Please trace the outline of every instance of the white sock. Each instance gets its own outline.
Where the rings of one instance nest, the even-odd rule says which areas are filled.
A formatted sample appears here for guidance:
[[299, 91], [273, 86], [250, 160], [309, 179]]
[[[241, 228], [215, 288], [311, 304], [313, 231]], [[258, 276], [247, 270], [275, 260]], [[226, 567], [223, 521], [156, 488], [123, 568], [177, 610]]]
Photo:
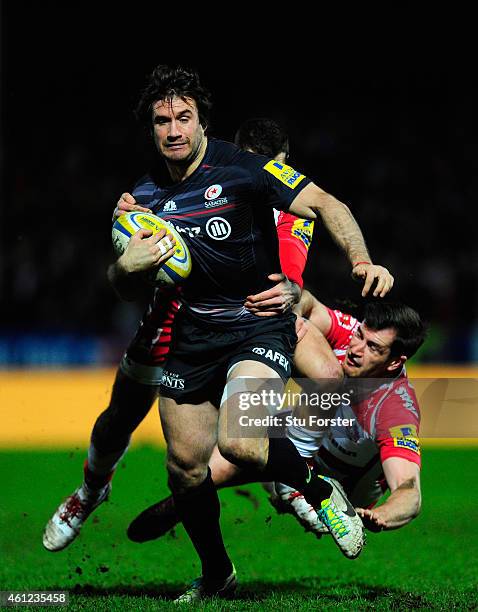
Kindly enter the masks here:
[[319, 449], [321, 440], [324, 435], [324, 431], [319, 431], [309, 430], [302, 427], [298, 427], [294, 425], [287, 426], [287, 436], [293, 443], [296, 447], [300, 455], [305, 458], [310, 458], [314, 456]]

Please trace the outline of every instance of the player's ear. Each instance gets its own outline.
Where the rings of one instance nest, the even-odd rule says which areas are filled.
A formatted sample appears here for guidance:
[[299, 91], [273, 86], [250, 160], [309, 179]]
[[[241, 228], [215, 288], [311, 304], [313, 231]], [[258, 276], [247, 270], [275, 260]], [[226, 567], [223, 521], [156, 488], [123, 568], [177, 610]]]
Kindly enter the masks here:
[[400, 356], [396, 356], [392, 358], [387, 367], [388, 372], [395, 372], [401, 368], [405, 362], [406, 362], [407, 358], [404, 354]]

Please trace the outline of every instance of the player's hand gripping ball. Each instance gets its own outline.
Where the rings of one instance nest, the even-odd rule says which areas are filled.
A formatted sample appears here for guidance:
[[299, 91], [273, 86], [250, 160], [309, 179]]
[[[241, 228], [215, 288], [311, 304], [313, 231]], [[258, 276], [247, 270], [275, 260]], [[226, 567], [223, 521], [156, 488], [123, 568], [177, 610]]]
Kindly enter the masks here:
[[151, 213], [133, 211], [122, 215], [115, 220], [112, 230], [112, 240], [115, 251], [118, 256], [122, 255], [125, 250], [132, 235], [140, 229], [150, 230], [154, 235], [162, 229], [167, 231], [166, 237], [171, 236], [176, 242], [174, 254], [150, 275], [149, 279], [155, 284], [164, 286], [180, 284], [190, 275], [192, 265], [190, 252], [185, 242], [180, 234], [170, 223]]

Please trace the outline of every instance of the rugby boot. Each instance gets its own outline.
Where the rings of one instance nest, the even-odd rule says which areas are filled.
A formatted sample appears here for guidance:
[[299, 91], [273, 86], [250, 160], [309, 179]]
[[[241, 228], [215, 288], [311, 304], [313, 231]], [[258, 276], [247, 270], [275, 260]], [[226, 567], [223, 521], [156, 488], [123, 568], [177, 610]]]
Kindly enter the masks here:
[[332, 486], [332, 492], [329, 498], [322, 501], [317, 513], [318, 517], [327, 528], [341, 551], [347, 558], [353, 559], [359, 556], [365, 544], [365, 535], [362, 520], [357, 514], [354, 508], [348, 499], [341, 485], [337, 480], [323, 476], [318, 476], [329, 482]]
[[275, 483], [275, 487], [278, 497], [279, 503], [271, 501], [275, 508], [279, 507], [278, 512], [286, 512], [292, 514], [304, 528], [305, 530], [313, 533], [319, 538], [325, 534], [329, 534], [329, 530], [322, 522], [319, 518], [316, 511], [312, 505], [307, 502], [302, 494], [294, 489], [282, 483]]
[[235, 568], [233, 566], [233, 571], [225, 580], [217, 582], [206, 581], [202, 576], [194, 580], [189, 588], [184, 593], [174, 600], [174, 604], [189, 604], [197, 602], [204, 599], [215, 598], [227, 599], [232, 598], [236, 590], [238, 582]]
[[180, 521], [176, 511], [173, 497], [170, 496], [157, 503], [152, 505], [140, 513], [130, 524], [127, 530], [127, 535], [130, 540], [139, 543], [141, 543], [159, 538], [176, 526]]
[[107, 500], [111, 489], [111, 483], [108, 483], [100, 489], [91, 489], [84, 483], [78, 489], [61, 504], [47, 524], [43, 534], [43, 544], [46, 549], [53, 552], [61, 551], [74, 541], [79, 534], [82, 526], [91, 513], [102, 503]]

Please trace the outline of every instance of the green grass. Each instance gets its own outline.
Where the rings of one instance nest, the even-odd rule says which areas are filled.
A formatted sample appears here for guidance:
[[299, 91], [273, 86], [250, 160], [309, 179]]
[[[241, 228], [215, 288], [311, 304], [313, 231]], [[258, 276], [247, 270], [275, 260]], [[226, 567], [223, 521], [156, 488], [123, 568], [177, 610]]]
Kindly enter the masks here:
[[[206, 604], [203, 609], [227, 610], [400, 609], [477, 609], [478, 544], [476, 476], [478, 449], [428, 449], [424, 450], [423, 509], [419, 518], [404, 529], [386, 533], [368, 535], [368, 545], [358, 560], [350, 561], [341, 556], [329, 537], [318, 541], [310, 534], [305, 534], [290, 516], [276, 516], [258, 485], [242, 487], [249, 495], [239, 495], [235, 489], [221, 492], [223, 530], [226, 543], [237, 568], [241, 585], [235, 601]], [[126, 526], [138, 512], [166, 493], [163, 453], [150, 448], [131, 450], [115, 477], [112, 499], [92, 516], [78, 540], [63, 552], [53, 554], [44, 550], [41, 543], [42, 528], [59, 502], [79, 484], [84, 452], [0, 452], [0, 590], [69, 590], [71, 601], [68, 610], [152, 610], [172, 608], [171, 601], [200, 570], [195, 554], [182, 526], [159, 541], [140, 545], [129, 542], [125, 535]]]

